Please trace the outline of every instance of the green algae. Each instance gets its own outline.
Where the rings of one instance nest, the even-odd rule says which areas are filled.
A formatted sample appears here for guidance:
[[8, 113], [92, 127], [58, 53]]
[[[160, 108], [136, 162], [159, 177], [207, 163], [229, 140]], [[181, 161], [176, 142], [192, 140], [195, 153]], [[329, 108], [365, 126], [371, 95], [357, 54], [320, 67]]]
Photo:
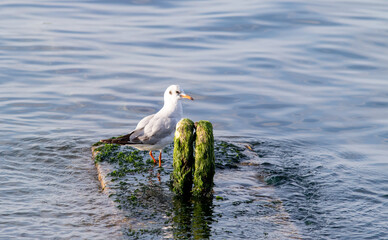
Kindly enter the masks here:
[[191, 120], [186, 118], [177, 123], [177, 128], [175, 134], [174, 141], [173, 164], [174, 171], [171, 175], [172, 182], [172, 188], [173, 192], [179, 195], [186, 195], [191, 192], [193, 180], [192, 171], [194, 161], [193, 152], [194, 130], [194, 124]]
[[140, 151], [136, 150], [132, 150], [120, 151], [120, 146], [113, 144], [106, 144], [97, 148], [93, 151], [99, 152], [95, 158], [95, 162], [98, 163], [103, 161], [112, 164], [116, 164], [120, 167], [113, 171], [108, 175], [116, 177], [124, 176], [129, 173], [137, 173], [146, 172], [149, 168], [153, 162], [148, 159], [145, 162], [143, 156], [141, 156], [145, 154], [140, 154]]
[[[165, 223], [159, 223], [156, 219], [164, 219], [171, 214], [171, 202], [172, 194], [169, 190], [167, 181], [171, 172], [171, 167], [163, 168], [156, 168], [147, 151], [142, 151], [136, 150], [130, 147], [111, 144], [97, 145], [95, 160], [96, 164], [102, 164], [111, 170], [106, 176], [109, 183], [110, 192], [109, 196], [116, 205], [119, 210], [120, 208], [128, 219], [136, 219], [125, 231], [127, 235], [134, 239], [142, 238], [146, 236], [146, 238], [158, 238]], [[167, 146], [167, 152], [164, 156], [171, 159], [172, 146]], [[158, 177], [161, 179], [159, 182]]]
[[116, 156], [116, 151], [119, 147], [118, 145], [110, 144], [106, 144], [104, 145], [99, 147], [94, 150], [95, 152], [99, 152], [95, 158], [95, 163], [97, 163], [103, 161], [114, 161]]
[[215, 172], [215, 167], [214, 144], [213, 129], [212, 125], [209, 121], [205, 121], [201, 120], [203, 121], [199, 121], [196, 127], [195, 152], [195, 160], [194, 175], [193, 180], [194, 186], [192, 192], [194, 196], [199, 197], [210, 197], [213, 185], [213, 179]]
[[[170, 190], [173, 183], [171, 179], [173, 172], [172, 164], [173, 154], [173, 145], [166, 147], [163, 151], [163, 156], [165, 161], [164, 168], [155, 167], [154, 163], [150, 158], [147, 151], [139, 151], [129, 147], [112, 144], [97, 144], [94, 152], [98, 152], [95, 157], [96, 164], [105, 163], [112, 167], [112, 171], [108, 175], [109, 181], [109, 188], [113, 190], [110, 197], [119, 209], [121, 209], [128, 219], [137, 219], [129, 223], [130, 227], [126, 227], [125, 234], [131, 239], [158, 239], [162, 238], [166, 231], [171, 231], [174, 237], [179, 239], [196, 238], [202, 239], [210, 236], [210, 229], [211, 224], [214, 219], [210, 218], [213, 198], [211, 196], [204, 201], [200, 198], [182, 197], [175, 197]], [[231, 163], [236, 164], [244, 157], [239, 152], [240, 148], [222, 141], [217, 141], [214, 145], [218, 148], [215, 149], [216, 163], [216, 168], [229, 168]], [[169, 230], [165, 230], [167, 227], [173, 227]], [[221, 159], [225, 154], [226, 160]], [[214, 198], [220, 200], [219, 196]], [[182, 206], [185, 206], [182, 211]]]
[[99, 142], [94, 143], [92, 146], [93, 147], [103, 145], [104, 143], [99, 141]]
[[141, 229], [135, 230], [131, 229], [127, 229], [125, 232], [125, 236], [126, 235], [132, 239], [143, 239], [144, 237], [144, 235], [159, 235], [163, 232], [162, 231], [161, 229], [155, 229], [151, 230], [147, 229]]
[[214, 143], [215, 159], [215, 163], [216, 167], [221, 169], [230, 168], [237, 168], [239, 163], [248, 157], [244, 153], [243, 155], [244, 148], [225, 141], [217, 141]]
[[216, 200], [222, 200], [220, 201], [224, 200], [224, 198], [220, 196], [216, 196], [216, 198], [215, 196]]

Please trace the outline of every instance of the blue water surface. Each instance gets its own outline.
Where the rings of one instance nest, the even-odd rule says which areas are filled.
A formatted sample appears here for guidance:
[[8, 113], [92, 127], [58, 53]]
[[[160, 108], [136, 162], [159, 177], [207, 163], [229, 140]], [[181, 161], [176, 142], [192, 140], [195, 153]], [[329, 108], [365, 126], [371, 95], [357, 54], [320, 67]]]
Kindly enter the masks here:
[[[216, 138], [235, 139], [251, 144], [260, 158], [261, 166], [256, 168], [258, 182], [263, 181], [274, 189], [273, 195], [280, 199], [302, 239], [388, 239], [388, 191], [388, 2], [382, 0], [296, 1], [151, 1], [144, 0], [122, 1], [87, 1], [12, 0], [0, 2], [0, 239], [91, 239], [124, 238], [118, 211], [100, 191], [89, 148], [92, 143], [102, 138], [123, 134], [135, 127], [139, 119], [158, 110], [163, 103], [162, 93], [169, 84], [180, 84], [184, 90], [195, 98], [194, 102], [184, 101], [185, 116], [197, 121], [203, 119], [212, 121]], [[228, 226], [233, 238], [252, 239], [252, 235], [241, 222], [239, 227]], [[214, 222], [212, 239], [227, 238], [227, 231], [220, 235], [214, 234], [228, 224]]]

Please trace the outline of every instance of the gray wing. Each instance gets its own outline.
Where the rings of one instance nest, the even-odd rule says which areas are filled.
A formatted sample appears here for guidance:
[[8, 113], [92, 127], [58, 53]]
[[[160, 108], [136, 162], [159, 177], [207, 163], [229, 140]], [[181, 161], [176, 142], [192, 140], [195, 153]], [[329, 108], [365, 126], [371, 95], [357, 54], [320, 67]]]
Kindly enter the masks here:
[[115, 139], [109, 139], [101, 140], [101, 142], [109, 143], [124, 144], [147, 144], [152, 145], [156, 144], [161, 140], [173, 134], [175, 130], [178, 119], [174, 118], [158, 118], [153, 114], [142, 119], [138, 124], [135, 130], [128, 134]]
[[153, 114], [145, 117], [141, 120], [139, 122], [136, 127], [135, 131], [137, 130], [145, 127], [155, 115], [156, 114]]
[[156, 114], [154, 114], [144, 117], [142, 120], [141, 119], [137, 125], [136, 129], [132, 132], [129, 138], [129, 142], [132, 143], [141, 144], [142, 142], [141, 138], [144, 136], [144, 130], [145, 126], [149, 124], [150, 120], [151, 122], [152, 120], [155, 115]]
[[[148, 144], [152, 145], [167, 137], [168, 137], [174, 133], [177, 122], [177, 118], [153, 118], [143, 129], [139, 129], [138, 136], [133, 138], [134, 142], [140, 142], [144, 144]], [[134, 132], [135, 133], [131, 135], [133, 136], [136, 133]]]

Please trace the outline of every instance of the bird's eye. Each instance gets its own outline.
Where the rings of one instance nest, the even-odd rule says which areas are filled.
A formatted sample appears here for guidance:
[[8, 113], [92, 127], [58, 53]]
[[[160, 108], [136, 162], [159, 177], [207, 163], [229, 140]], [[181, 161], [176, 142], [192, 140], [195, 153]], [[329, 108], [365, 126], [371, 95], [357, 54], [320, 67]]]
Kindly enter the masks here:
[[176, 91], [177, 94], [180, 94], [180, 91]]
[[169, 94], [172, 95], [172, 91], [170, 89]]

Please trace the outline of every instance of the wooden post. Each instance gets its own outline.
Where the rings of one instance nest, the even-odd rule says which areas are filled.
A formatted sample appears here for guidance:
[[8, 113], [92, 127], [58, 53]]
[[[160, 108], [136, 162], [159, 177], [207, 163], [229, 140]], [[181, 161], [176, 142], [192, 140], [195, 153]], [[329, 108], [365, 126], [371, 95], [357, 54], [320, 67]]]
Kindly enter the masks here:
[[193, 180], [192, 171], [194, 161], [193, 156], [194, 127], [194, 123], [189, 119], [185, 118], [178, 122], [176, 129], [174, 140], [173, 165], [174, 170], [172, 174], [173, 186], [173, 191], [177, 194], [182, 196], [190, 193], [191, 192]]
[[193, 195], [197, 197], [209, 197], [212, 195], [213, 179], [215, 172], [214, 142], [213, 131], [212, 124], [208, 121], [200, 120], [196, 126], [195, 154], [195, 160], [194, 181], [193, 179], [194, 186], [193, 191]]

